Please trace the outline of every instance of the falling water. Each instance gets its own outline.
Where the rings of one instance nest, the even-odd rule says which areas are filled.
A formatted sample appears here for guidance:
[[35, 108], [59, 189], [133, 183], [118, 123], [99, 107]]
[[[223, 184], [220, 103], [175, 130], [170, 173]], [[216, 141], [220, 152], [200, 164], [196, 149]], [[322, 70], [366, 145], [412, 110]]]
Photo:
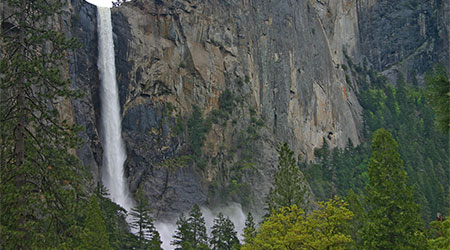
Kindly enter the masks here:
[[127, 183], [124, 176], [124, 171], [123, 167], [126, 157], [124, 145], [121, 135], [121, 121], [118, 89], [116, 80], [114, 46], [112, 34], [111, 13], [109, 8], [103, 7], [97, 7], [98, 13], [97, 17], [98, 21], [98, 28], [99, 46], [98, 67], [100, 74], [101, 85], [100, 87], [101, 109], [102, 134], [103, 156], [103, 166], [102, 179], [103, 183], [108, 189], [110, 193], [110, 198], [128, 211], [129, 211], [133, 204], [129, 194]]

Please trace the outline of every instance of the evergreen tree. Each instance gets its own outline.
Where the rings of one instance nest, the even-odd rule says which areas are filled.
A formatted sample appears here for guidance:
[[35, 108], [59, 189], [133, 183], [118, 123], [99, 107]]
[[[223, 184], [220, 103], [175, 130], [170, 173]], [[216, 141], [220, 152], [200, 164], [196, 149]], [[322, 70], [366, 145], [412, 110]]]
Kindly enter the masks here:
[[149, 243], [148, 244], [148, 248], [146, 249], [153, 250], [162, 250], [161, 246], [162, 244], [161, 238], [159, 233], [156, 229], [154, 233], [154, 234]]
[[212, 250], [225, 250], [238, 249], [240, 245], [234, 225], [232, 221], [228, 217], [224, 217], [223, 213], [219, 213], [218, 217], [214, 220], [214, 224], [212, 228], [211, 235], [210, 244]]
[[245, 225], [242, 236], [243, 236], [245, 244], [251, 244], [251, 243], [256, 235], [256, 227], [252, 214], [249, 212], [246, 219], [245, 224]]
[[[396, 87], [385, 82], [381, 87], [372, 88], [376, 85], [363, 86], [359, 100], [364, 108], [363, 112], [366, 126], [364, 137], [371, 140], [375, 131], [380, 127], [389, 128], [397, 140], [399, 153], [404, 162], [408, 177], [409, 183], [415, 185], [415, 201], [420, 204], [423, 218], [427, 221], [432, 221], [437, 211], [447, 213], [449, 206], [448, 192], [450, 183], [450, 173], [447, 169], [449, 160], [449, 140], [435, 129], [434, 118], [434, 113], [424, 97], [426, 92], [421, 88], [405, 85], [404, 81], [399, 76], [399, 82]], [[363, 141], [360, 145], [353, 147], [346, 147], [345, 151], [337, 157], [338, 163], [333, 161], [331, 165], [336, 167], [336, 174], [337, 194], [345, 196], [350, 188], [357, 193], [363, 193], [368, 182], [367, 167], [371, 153], [370, 144]], [[328, 198], [328, 190], [331, 180], [327, 175], [326, 168], [320, 159], [322, 166], [308, 165], [302, 169], [317, 199], [322, 200]], [[318, 158], [323, 150], [318, 149]]]
[[198, 243], [195, 246], [199, 245], [207, 245], [208, 239], [208, 237], [206, 231], [205, 221], [203, 217], [200, 209], [198, 205], [196, 204], [195, 204], [189, 214], [188, 223], [190, 225], [190, 229], [193, 236], [193, 240]]
[[161, 249], [161, 245], [160, 236], [154, 226], [152, 217], [149, 209], [148, 208], [148, 202], [141, 190], [137, 192], [136, 206], [131, 209], [130, 216], [132, 216], [132, 220], [131, 225], [134, 229], [137, 229], [137, 249]]
[[450, 217], [443, 221], [436, 221], [432, 222], [430, 226], [436, 231], [428, 241], [428, 243], [429, 249], [438, 250], [448, 250], [448, 249], [450, 245]]
[[189, 214], [189, 218], [187, 218], [182, 214], [177, 221], [177, 230], [174, 236], [175, 240], [171, 244], [179, 247], [175, 249], [208, 249], [208, 237], [206, 231], [205, 221], [203, 217], [200, 209], [198, 205], [194, 205], [192, 209]]
[[367, 189], [368, 196], [367, 197], [368, 214], [367, 221], [362, 237], [364, 241], [364, 246], [368, 249], [424, 249], [424, 239], [420, 229], [420, 213], [418, 205], [413, 202], [413, 188], [407, 184], [407, 173], [403, 168], [403, 163], [397, 149], [397, 144], [390, 133], [384, 129], [379, 129], [374, 134], [372, 145], [372, 155], [368, 166], [369, 182]]
[[173, 238], [176, 239], [171, 242], [172, 245], [177, 246], [176, 250], [185, 249], [193, 249], [192, 243], [192, 239], [187, 219], [184, 214], [181, 214], [177, 220], [176, 225], [177, 223], [177, 229]]
[[348, 204], [348, 208], [353, 212], [354, 216], [351, 221], [351, 226], [349, 230], [353, 240], [353, 245], [349, 247], [352, 249], [361, 249], [362, 245], [363, 245], [361, 237], [359, 232], [361, 232], [366, 221], [365, 222], [366, 215], [365, 211], [359, 198], [356, 194], [351, 188], [348, 192], [346, 199]]
[[436, 123], [438, 128], [442, 131], [448, 134], [450, 130], [450, 81], [444, 68], [440, 66], [436, 66], [434, 69], [426, 74], [425, 80], [427, 88], [428, 99], [432, 106], [435, 112], [436, 116]]
[[72, 243], [76, 244], [75, 238], [81, 235], [80, 224], [84, 203], [80, 177], [88, 175], [81, 168], [75, 156], [75, 149], [79, 142], [76, 136], [78, 128], [64, 118], [62, 107], [64, 102], [78, 95], [69, 89], [69, 81], [63, 78], [61, 70], [64, 68], [67, 51], [78, 46], [78, 42], [66, 39], [64, 34], [57, 32], [49, 20], [58, 17], [66, 1], [51, 0], [47, 1], [11, 0], [2, 2], [5, 12], [0, 13], [1, 22], [0, 51], [0, 155], [1, 180], [0, 184], [1, 196], [0, 221], [1, 226], [0, 235], [3, 247], [7, 249], [50, 248], [69, 247]]
[[267, 202], [269, 213], [282, 207], [288, 207], [295, 204], [299, 207], [305, 208], [307, 200], [305, 199], [306, 187], [306, 181], [298, 166], [294, 157], [294, 152], [289, 147], [287, 143], [283, 143], [278, 149], [279, 155], [278, 161], [279, 160], [277, 172], [275, 173], [274, 180], [274, 187], [270, 191], [267, 197]]
[[86, 224], [83, 232], [81, 248], [83, 249], [102, 250], [112, 250], [111, 246], [109, 245], [109, 241], [106, 229], [105, 221], [103, 219], [97, 198], [94, 194], [91, 199], [87, 216], [85, 223]]
[[112, 248], [117, 249], [131, 249], [135, 245], [136, 239], [135, 235], [128, 231], [128, 225], [126, 220], [127, 216], [127, 211], [123, 208], [109, 199], [108, 197], [109, 195], [107, 190], [100, 181], [97, 185], [96, 193], [99, 203], [100, 208], [102, 212], [102, 216], [105, 222], [109, 239], [110, 244]]

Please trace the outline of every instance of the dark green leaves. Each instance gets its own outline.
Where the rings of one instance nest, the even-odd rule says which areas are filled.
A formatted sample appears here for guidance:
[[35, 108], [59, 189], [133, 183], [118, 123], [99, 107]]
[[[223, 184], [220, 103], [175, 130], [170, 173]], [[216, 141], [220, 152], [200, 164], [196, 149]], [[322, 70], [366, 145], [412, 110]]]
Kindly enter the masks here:
[[274, 177], [274, 187], [267, 196], [267, 202], [269, 213], [282, 207], [288, 207], [295, 204], [299, 207], [303, 208], [307, 206], [305, 197], [306, 191], [306, 180], [297, 165], [294, 153], [289, 147], [287, 143], [283, 143], [278, 149], [279, 155], [278, 169]]

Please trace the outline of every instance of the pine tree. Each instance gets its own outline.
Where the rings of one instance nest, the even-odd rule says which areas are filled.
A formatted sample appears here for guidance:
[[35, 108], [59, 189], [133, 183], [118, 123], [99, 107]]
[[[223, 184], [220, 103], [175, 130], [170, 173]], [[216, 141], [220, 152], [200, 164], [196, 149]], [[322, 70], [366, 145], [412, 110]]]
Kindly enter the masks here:
[[251, 244], [251, 243], [256, 235], [256, 227], [252, 214], [249, 212], [246, 219], [245, 224], [245, 225], [242, 236], [243, 236], [245, 244]]
[[403, 168], [403, 163], [398, 152], [397, 144], [390, 133], [384, 129], [379, 129], [374, 134], [372, 145], [372, 155], [368, 164], [369, 184], [367, 187], [367, 201], [368, 211], [367, 222], [362, 237], [364, 241], [364, 246], [368, 249], [424, 249], [424, 239], [421, 231], [420, 213], [418, 205], [414, 203], [413, 196], [413, 188], [408, 185], [406, 172]]
[[295, 204], [299, 207], [305, 208], [307, 205], [307, 199], [305, 199], [306, 189], [306, 180], [298, 167], [294, 157], [294, 153], [289, 147], [287, 143], [283, 143], [278, 149], [279, 155], [278, 169], [274, 177], [274, 186], [269, 193], [267, 197], [267, 202], [269, 213], [282, 207], [287, 207]]
[[239, 243], [233, 222], [227, 217], [226, 217], [221, 213], [219, 213], [218, 217], [214, 220], [214, 224], [212, 228], [211, 235], [210, 244], [212, 250], [229, 250], [239, 248], [240, 243]]
[[87, 216], [85, 223], [86, 224], [83, 232], [81, 248], [83, 249], [102, 250], [108, 250], [112, 249], [109, 243], [109, 239], [106, 231], [106, 227], [105, 222], [102, 217], [102, 215], [97, 198], [94, 194], [91, 199]]
[[148, 202], [141, 190], [137, 192], [136, 206], [131, 209], [130, 216], [132, 216], [132, 220], [131, 225], [134, 229], [137, 229], [137, 239], [138, 243], [137, 245], [137, 249], [161, 249], [161, 245], [160, 236], [153, 224], [153, 219], [150, 212], [148, 208]]
[[430, 224], [430, 225], [435, 231], [433, 235], [432, 233], [432, 238], [428, 239], [428, 243], [429, 249], [438, 250], [445, 250], [449, 248], [450, 244], [450, 217], [442, 221], [435, 221]]
[[427, 87], [427, 95], [428, 99], [431, 104], [436, 115], [436, 123], [438, 128], [442, 131], [448, 134], [450, 130], [450, 81], [444, 68], [440, 66], [436, 66], [431, 71], [426, 74], [425, 80]]
[[361, 238], [360, 233], [363, 228], [363, 227], [366, 222], [366, 214], [361, 202], [361, 201], [354, 191], [351, 188], [348, 192], [346, 199], [348, 204], [349, 209], [353, 212], [354, 216], [351, 222], [350, 233], [352, 237], [354, 243], [351, 247], [351, 249], [361, 249], [362, 245], [363, 245], [362, 242]]
[[153, 250], [162, 250], [161, 245], [162, 243], [160, 235], [158, 231], [156, 229], [153, 236], [148, 244], [148, 248], [146, 249]]
[[187, 218], [182, 214], [177, 221], [177, 230], [174, 236], [175, 240], [171, 244], [179, 247], [175, 249], [208, 249], [208, 237], [206, 231], [205, 221], [203, 217], [200, 209], [198, 205], [194, 205], [192, 209], [189, 214], [189, 218]]
[[205, 221], [203, 217], [200, 209], [198, 205], [195, 204], [189, 214], [188, 223], [190, 225], [190, 229], [193, 236], [193, 239], [197, 244], [193, 246], [196, 247], [200, 245], [207, 245], [208, 239], [208, 237], [206, 231]]
[[69, 121], [64, 120], [64, 115], [61, 108], [69, 99], [78, 95], [69, 89], [69, 81], [63, 78], [62, 71], [67, 51], [77, 47], [78, 42], [66, 39], [64, 34], [57, 32], [48, 20], [58, 17], [65, 1], [50, 0], [46, 1], [11, 0], [2, 2], [5, 12], [1, 12], [0, 73], [0, 148], [1, 180], [0, 184], [1, 196], [0, 221], [2, 228], [0, 235], [6, 249], [51, 248], [69, 244], [79, 233], [83, 203], [80, 176], [86, 176], [75, 156], [75, 149], [79, 142], [76, 136], [78, 128]]
[[187, 220], [187, 219], [184, 214], [181, 214], [177, 220], [176, 225], [177, 223], [177, 229], [174, 236], [173, 235], [174, 240], [171, 243], [172, 245], [177, 246], [176, 250], [185, 249], [193, 249], [192, 242], [192, 238]]
[[131, 249], [136, 237], [132, 233], [127, 230], [128, 226], [126, 219], [127, 217], [127, 211], [123, 208], [109, 199], [109, 194], [107, 189], [101, 182], [97, 182], [96, 194], [102, 214], [106, 226], [110, 244], [112, 248], [117, 249]]

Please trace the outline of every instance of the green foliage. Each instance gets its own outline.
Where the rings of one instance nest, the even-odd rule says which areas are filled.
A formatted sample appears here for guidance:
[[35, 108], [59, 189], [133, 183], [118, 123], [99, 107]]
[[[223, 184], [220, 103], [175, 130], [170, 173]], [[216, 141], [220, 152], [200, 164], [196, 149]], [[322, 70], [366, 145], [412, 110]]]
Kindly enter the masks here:
[[164, 105], [164, 109], [163, 111], [164, 115], [169, 116], [167, 115], [171, 115], [173, 111], [175, 111], [176, 108], [175, 107], [171, 102], [166, 102]]
[[273, 212], [261, 225], [253, 241], [244, 245], [242, 250], [253, 249], [280, 249], [284, 250], [293, 249], [346, 249], [347, 246], [352, 243], [352, 239], [347, 230], [349, 221], [353, 218], [353, 213], [346, 208], [346, 203], [337, 198], [326, 202], [318, 202], [318, 209], [314, 211], [306, 217], [302, 209], [298, 208], [295, 204], [289, 207], [283, 207], [278, 210]]
[[447, 250], [450, 245], [450, 217], [443, 221], [435, 221], [430, 224], [431, 228], [435, 231], [431, 238], [428, 241], [428, 245], [429, 249], [440, 250]]
[[[233, 138], [233, 143], [231, 146], [225, 159], [232, 162], [231, 165], [226, 174], [226, 178], [216, 179], [215, 184], [210, 190], [210, 192], [214, 193], [213, 196], [219, 197], [222, 202], [234, 201], [246, 206], [251, 203], [251, 187], [244, 177], [255, 170], [254, 155], [257, 145], [256, 141], [258, 137], [256, 130], [257, 128], [255, 124], [252, 123], [248, 126], [252, 127], [252, 134], [246, 133], [246, 131], [240, 130]], [[252, 117], [256, 117], [256, 110], [250, 113]], [[219, 192], [218, 196], [216, 192]]]
[[136, 206], [131, 209], [130, 215], [132, 218], [131, 227], [137, 230], [137, 243], [135, 249], [161, 249], [161, 243], [160, 236], [154, 226], [152, 217], [150, 211], [148, 207], [148, 200], [146, 199], [142, 190], [139, 190], [137, 193]]
[[239, 249], [240, 244], [235, 230], [234, 225], [230, 219], [226, 217], [221, 213], [219, 213], [218, 217], [214, 220], [214, 224], [212, 228], [211, 235], [210, 244], [212, 250], [226, 250]]
[[436, 66], [434, 69], [426, 74], [425, 80], [427, 88], [427, 97], [436, 115], [436, 123], [438, 128], [442, 131], [448, 134], [450, 130], [450, 81], [444, 68], [440, 66]]
[[185, 124], [183, 118], [181, 116], [177, 116], [175, 121], [175, 125], [172, 130], [174, 134], [178, 136], [182, 134], [185, 130]]
[[286, 143], [280, 145], [278, 149], [279, 154], [278, 161], [278, 168], [274, 178], [274, 187], [270, 191], [267, 197], [267, 203], [269, 212], [275, 211], [282, 207], [289, 207], [295, 204], [299, 207], [306, 207], [307, 198], [305, 200], [306, 186], [306, 181], [297, 165], [296, 160], [294, 157], [294, 152], [290, 149], [288, 144]]
[[448, 198], [448, 192], [450, 185], [450, 173], [444, 169], [449, 163], [449, 140], [436, 131], [433, 125], [434, 115], [432, 110], [428, 104], [424, 101], [424, 91], [413, 87], [408, 87], [400, 75], [396, 89], [388, 85], [382, 88], [369, 89], [362, 100], [361, 104], [368, 109], [364, 114], [366, 123], [366, 133], [368, 138], [372, 138], [372, 131], [383, 127], [389, 130], [397, 140], [399, 145], [399, 152], [404, 163], [410, 179], [410, 184], [416, 184], [415, 199], [422, 205], [423, 217], [429, 222], [437, 212], [446, 211], [449, 206]]
[[202, 114], [198, 106], [193, 106], [193, 112], [191, 116], [188, 121], [188, 125], [189, 143], [191, 145], [193, 152], [193, 158], [195, 161], [199, 161], [201, 157], [202, 153], [201, 148], [206, 138], [206, 134], [210, 128], [210, 124], [202, 118]]
[[231, 91], [227, 89], [220, 95], [219, 100], [219, 109], [215, 109], [211, 111], [208, 118], [212, 123], [217, 124], [221, 121], [222, 121], [224, 125], [225, 123], [230, 117], [232, 113], [235, 106], [235, 102], [237, 99], [231, 92]]
[[206, 231], [205, 221], [198, 205], [194, 205], [192, 209], [189, 214], [189, 218], [186, 218], [182, 213], [177, 221], [177, 229], [174, 236], [174, 240], [171, 244], [178, 247], [176, 249], [194, 250], [199, 249], [208, 249], [208, 239]]
[[256, 225], [253, 218], [252, 214], [249, 212], [246, 219], [245, 223], [245, 227], [244, 227], [242, 236], [243, 236], [245, 244], [247, 244], [251, 245], [255, 237], [257, 232], [256, 229]]
[[109, 195], [106, 188], [100, 181], [97, 185], [96, 191], [95, 193], [99, 202], [99, 206], [102, 212], [102, 217], [105, 222], [107, 232], [110, 246], [114, 249], [130, 249], [134, 245], [135, 239], [134, 235], [128, 231], [128, 225], [126, 221], [127, 214], [126, 210], [110, 200], [108, 197]]
[[408, 185], [407, 176], [403, 163], [397, 148], [397, 144], [390, 133], [384, 129], [380, 129], [375, 132], [372, 143], [372, 155], [368, 166], [369, 180], [369, 184], [367, 188], [367, 200], [368, 212], [367, 221], [362, 236], [364, 242], [364, 246], [368, 249], [424, 249], [424, 239], [421, 229], [421, 223], [419, 207], [413, 200], [413, 188]]
[[1, 197], [0, 218], [2, 246], [6, 249], [75, 248], [81, 235], [81, 219], [85, 214], [86, 201], [84, 192], [80, 188], [84, 180], [88, 175], [75, 157], [75, 149], [80, 142], [76, 135], [80, 129], [64, 119], [64, 113], [58, 111], [66, 100], [80, 96], [69, 89], [69, 80], [64, 78], [60, 70], [66, 62], [66, 52], [79, 46], [77, 41], [66, 38], [64, 34], [57, 32], [47, 21], [59, 15], [66, 2], [50, 0], [51, 1], [4, 1], [3, 8], [10, 10], [8, 16], [2, 16], [2, 27], [12, 27], [3, 29], [0, 42], [0, 158], [1, 178], [0, 187]]
[[220, 95], [219, 100], [219, 108], [231, 114], [235, 106], [234, 101], [235, 98], [234, 97], [230, 90], [227, 89]]
[[320, 155], [316, 164], [302, 164], [302, 169], [315, 194], [320, 200], [324, 200], [334, 193], [344, 196], [349, 189], [353, 189], [356, 193], [360, 194], [364, 192], [364, 187], [368, 181], [367, 166], [371, 151], [369, 142], [373, 136], [374, 131], [380, 128], [385, 128], [390, 131], [397, 140], [399, 152], [409, 177], [409, 185], [415, 184], [415, 200], [422, 206], [422, 217], [427, 221], [431, 221], [437, 212], [446, 213], [450, 206], [449, 202], [450, 174], [447, 170], [449, 163], [449, 140], [436, 130], [434, 124], [434, 112], [425, 100], [425, 91], [415, 87], [407, 85], [400, 75], [396, 88], [386, 83], [385, 79], [372, 70], [364, 71], [358, 81], [363, 82], [368, 74], [372, 82], [360, 86], [359, 100], [363, 108], [363, 114], [365, 123], [364, 136], [366, 141], [355, 147], [350, 141], [344, 149], [328, 151], [328, 158]]
[[241, 248], [244, 250], [248, 250], [259, 249], [263, 250], [270, 249], [278, 249], [282, 250], [293, 249], [302, 249], [301, 240], [297, 238], [301, 236], [300, 232], [295, 232], [299, 229], [303, 228], [302, 225], [304, 221], [304, 211], [296, 206], [298, 205], [293, 205], [289, 207], [282, 207], [277, 211], [273, 211], [270, 215], [260, 226], [255, 237], [250, 244], [246, 244]]
[[348, 204], [337, 197], [326, 202], [318, 202], [318, 209], [313, 211], [306, 219], [306, 224], [307, 234], [305, 237], [305, 241], [311, 246], [307, 249], [345, 249], [352, 241], [352, 239], [348, 232], [348, 224], [353, 217], [353, 213], [347, 208]]
[[198, 205], [194, 205], [192, 209], [189, 214], [189, 217], [187, 222], [189, 223], [191, 232], [193, 237], [191, 238], [197, 243], [193, 246], [199, 246], [208, 244], [207, 243], [207, 236], [206, 232], [205, 221]]
[[349, 210], [353, 212], [354, 216], [350, 223], [350, 229], [349, 231], [352, 237], [353, 243], [348, 247], [351, 249], [360, 249], [363, 244], [361, 237], [361, 232], [364, 226], [367, 221], [366, 216], [366, 212], [361, 201], [358, 196], [354, 193], [352, 189], [350, 189], [347, 195], [346, 200], [347, 201]]
[[192, 243], [193, 244], [192, 240], [190, 236], [190, 232], [189, 225], [186, 218], [183, 213], [181, 214], [178, 219], [176, 223], [177, 225], [177, 229], [174, 236], [173, 237], [175, 240], [171, 242], [172, 245], [177, 246], [179, 247], [175, 248], [176, 249], [193, 249]]
[[178, 156], [171, 158], [165, 160], [158, 164], [161, 166], [163, 166], [167, 168], [181, 168], [188, 165], [192, 160], [192, 157], [185, 155], [181, 155], [183, 156]]
[[91, 198], [91, 201], [89, 207], [84, 229], [82, 237], [82, 241], [81, 248], [84, 249], [103, 250], [107, 250], [112, 249], [109, 243], [108, 235], [107, 235], [105, 222], [103, 219], [97, 198], [94, 194]]
[[259, 137], [257, 133], [260, 128], [264, 126], [264, 120], [260, 118], [257, 117], [256, 112], [254, 109], [250, 109], [250, 123], [247, 129], [247, 135], [249, 139], [254, 140], [259, 139]]
[[215, 124], [219, 124], [220, 121], [225, 121], [229, 119], [229, 113], [226, 111], [222, 109], [216, 110], [218, 109], [215, 109], [211, 111], [209, 115], [209, 119]]

